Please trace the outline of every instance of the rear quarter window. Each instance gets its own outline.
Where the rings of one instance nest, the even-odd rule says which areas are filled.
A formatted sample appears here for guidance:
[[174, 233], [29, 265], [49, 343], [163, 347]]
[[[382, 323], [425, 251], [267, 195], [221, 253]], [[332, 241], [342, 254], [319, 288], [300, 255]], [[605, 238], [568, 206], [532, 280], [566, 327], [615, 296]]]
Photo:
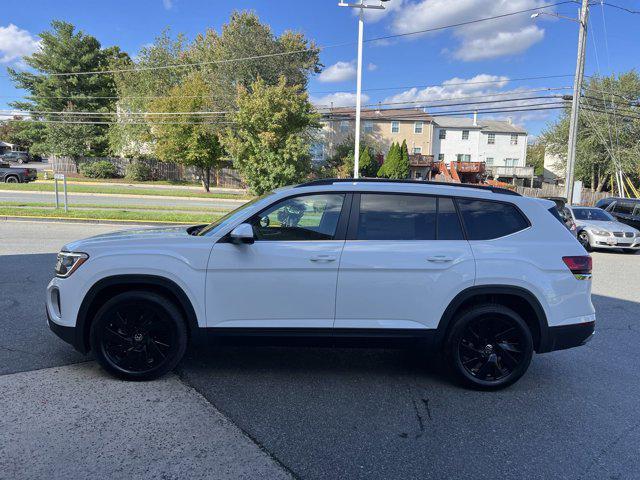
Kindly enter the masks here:
[[506, 236], [528, 228], [530, 224], [521, 212], [512, 204], [499, 202], [471, 199], [457, 199], [458, 206], [461, 214], [467, 235], [468, 240], [487, 240], [494, 239]]

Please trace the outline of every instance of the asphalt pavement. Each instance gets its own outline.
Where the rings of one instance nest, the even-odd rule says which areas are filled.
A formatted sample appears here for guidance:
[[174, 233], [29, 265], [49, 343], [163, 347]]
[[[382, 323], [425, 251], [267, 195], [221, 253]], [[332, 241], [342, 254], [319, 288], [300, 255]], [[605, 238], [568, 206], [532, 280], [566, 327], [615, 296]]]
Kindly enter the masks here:
[[[453, 384], [442, 364], [418, 351], [364, 348], [215, 346], [190, 350], [176, 374], [163, 381], [187, 388], [189, 395], [178, 389], [167, 392], [183, 410], [166, 409], [162, 419], [184, 418], [187, 423], [172, 434], [171, 446], [192, 434], [207, 441], [199, 426], [187, 420], [191, 411], [197, 420], [203, 415], [191, 398], [192, 389], [253, 441], [253, 446], [294, 476], [306, 479], [407, 479], [442, 478], [471, 479], [498, 478], [635, 479], [640, 477], [640, 386], [638, 346], [640, 338], [640, 255], [594, 252], [594, 302], [598, 316], [596, 337], [584, 347], [535, 356], [527, 375], [509, 389], [498, 392], [472, 392]], [[90, 360], [75, 353], [46, 329], [41, 297], [52, 270], [55, 251], [68, 240], [121, 227], [21, 222], [0, 222], [0, 356], [0, 393], [6, 390], [5, 378], [22, 376], [20, 391], [27, 392], [49, 374], [34, 378], [32, 370], [53, 367], [62, 380], [44, 382], [43, 389], [55, 391], [68, 381], [72, 384], [50, 401], [63, 406], [63, 415], [71, 415], [73, 407], [63, 404], [81, 388], [93, 389], [116, 402], [131, 389], [140, 397], [163, 387], [156, 384], [131, 384], [110, 380], [91, 363], [64, 366]], [[83, 476], [101, 466], [103, 477], [114, 464], [97, 462], [104, 451], [113, 452], [111, 433], [104, 438], [83, 432], [92, 419], [90, 407], [83, 416], [72, 417], [83, 434], [74, 439], [73, 429], [65, 430], [65, 441], [78, 444], [83, 457], [89, 460], [64, 476]], [[10, 413], [11, 423], [0, 424], [0, 446], [11, 439], [6, 431], [34, 431], [39, 418], [12, 406]], [[137, 429], [136, 410], [117, 408], [113, 432]], [[138, 435], [127, 437], [127, 447], [147, 453], [150, 443]], [[52, 436], [37, 434], [32, 439], [45, 453]], [[7, 401], [23, 403], [43, 393], [33, 392]], [[167, 446], [164, 472], [176, 473], [184, 470], [170, 470], [171, 449]], [[29, 453], [35, 447], [21, 436], [19, 448]], [[110, 403], [87, 399], [98, 409]], [[155, 453], [149, 457], [162, 464], [164, 456]], [[164, 435], [163, 430], [152, 430], [153, 438]], [[54, 458], [46, 455], [40, 466]], [[104, 382], [119, 386], [104, 389]], [[5, 451], [0, 448], [0, 463]]]

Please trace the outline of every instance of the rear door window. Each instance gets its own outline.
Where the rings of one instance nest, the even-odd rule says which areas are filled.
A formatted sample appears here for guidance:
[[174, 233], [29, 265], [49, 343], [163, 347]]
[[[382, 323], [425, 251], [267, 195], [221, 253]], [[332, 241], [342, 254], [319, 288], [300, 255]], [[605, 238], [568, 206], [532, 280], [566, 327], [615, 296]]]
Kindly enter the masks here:
[[464, 236], [461, 225], [459, 216], [452, 198], [443, 197], [438, 198], [437, 240], [464, 240]]
[[460, 198], [456, 200], [465, 226], [468, 240], [486, 240], [498, 238], [515, 233], [528, 228], [529, 222], [517, 208], [513, 204], [506, 203], [473, 199], [462, 199]]
[[437, 202], [436, 197], [412, 195], [380, 194], [362, 194], [361, 198], [356, 239], [361, 240], [436, 240], [436, 224]]

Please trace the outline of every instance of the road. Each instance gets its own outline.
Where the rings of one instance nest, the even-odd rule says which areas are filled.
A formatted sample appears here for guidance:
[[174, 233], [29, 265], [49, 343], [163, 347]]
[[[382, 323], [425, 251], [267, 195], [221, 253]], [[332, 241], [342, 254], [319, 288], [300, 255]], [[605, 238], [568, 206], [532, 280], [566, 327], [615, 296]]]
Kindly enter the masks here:
[[[91, 194], [81, 193], [69, 193], [69, 205], [77, 204], [100, 205], [124, 205], [140, 207], [151, 206], [167, 206], [168, 204], [178, 210], [182, 207], [195, 207], [213, 211], [226, 211], [236, 208], [247, 200], [223, 199], [213, 198], [209, 199], [203, 198], [192, 198], [132, 195]], [[0, 184], [0, 202], [50, 202], [53, 206], [55, 202], [54, 193], [33, 192], [13, 191], [3, 191]]]
[[[440, 364], [415, 351], [373, 349], [225, 346], [190, 350], [165, 389], [164, 384], [130, 384], [111, 380], [66, 345], [46, 330], [40, 297], [51, 274], [55, 251], [68, 239], [115, 229], [111, 226], [0, 222], [0, 281], [2, 285], [0, 346], [0, 392], [4, 391], [3, 379], [12, 378], [32, 399], [39, 394], [30, 390], [42, 379], [32, 370], [58, 371], [44, 387], [52, 402], [74, 412], [66, 403], [76, 404], [74, 388], [98, 391], [119, 400], [128, 390], [141, 397], [171, 396], [183, 409], [168, 408], [171, 402], [161, 402], [162, 418], [185, 420], [185, 426], [177, 424], [168, 443], [184, 441], [205, 436], [196, 424], [205, 416], [189, 395], [201, 394], [209, 407], [254, 440], [253, 446], [269, 456], [259, 457], [261, 468], [281, 467], [296, 477], [306, 479], [404, 479], [445, 478], [468, 479], [500, 478], [635, 479], [640, 471], [639, 355], [640, 329], [640, 256], [594, 252], [594, 301], [598, 317], [597, 336], [585, 347], [536, 356], [526, 376], [508, 390], [490, 393], [465, 390], [452, 383]], [[65, 439], [73, 445], [80, 443], [83, 458], [99, 458], [103, 449], [112, 453], [115, 432], [126, 431], [128, 448], [139, 448], [134, 442], [140, 440], [139, 454], [152, 448], [146, 439], [128, 435], [138, 424], [136, 409], [117, 408], [115, 425], [105, 437], [85, 431], [94, 416], [93, 408], [74, 418], [75, 428], [65, 429]], [[23, 433], [34, 431], [34, 419], [43, 419], [13, 407], [8, 417], [19, 424], [8, 429], [28, 449], [30, 444]], [[55, 440], [41, 434], [35, 436], [41, 466], [56, 460], [46, 447]], [[153, 467], [170, 471], [171, 449], [167, 446], [167, 459], [153, 451]], [[92, 469], [79, 465], [71, 474], [83, 477], [97, 468], [116, 468], [107, 461]], [[9, 440], [0, 419], [0, 478], [2, 474], [2, 446]], [[108, 409], [109, 403], [89, 395], [88, 405]], [[138, 465], [127, 454], [126, 461], [137, 472]], [[220, 461], [217, 455], [209, 455], [208, 461]], [[166, 430], [157, 430], [152, 435], [165, 435]]]

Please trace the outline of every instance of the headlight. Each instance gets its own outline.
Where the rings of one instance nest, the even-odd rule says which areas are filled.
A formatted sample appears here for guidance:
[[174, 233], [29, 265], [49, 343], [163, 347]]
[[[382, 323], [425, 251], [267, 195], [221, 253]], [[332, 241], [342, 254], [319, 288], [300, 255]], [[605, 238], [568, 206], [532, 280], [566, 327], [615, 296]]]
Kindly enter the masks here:
[[596, 230], [590, 229], [589, 231], [595, 235], [600, 236], [611, 236], [611, 233], [607, 231], [601, 230]]
[[68, 277], [90, 257], [86, 253], [65, 252], [63, 251], [58, 254], [55, 270], [56, 276], [64, 278]]

